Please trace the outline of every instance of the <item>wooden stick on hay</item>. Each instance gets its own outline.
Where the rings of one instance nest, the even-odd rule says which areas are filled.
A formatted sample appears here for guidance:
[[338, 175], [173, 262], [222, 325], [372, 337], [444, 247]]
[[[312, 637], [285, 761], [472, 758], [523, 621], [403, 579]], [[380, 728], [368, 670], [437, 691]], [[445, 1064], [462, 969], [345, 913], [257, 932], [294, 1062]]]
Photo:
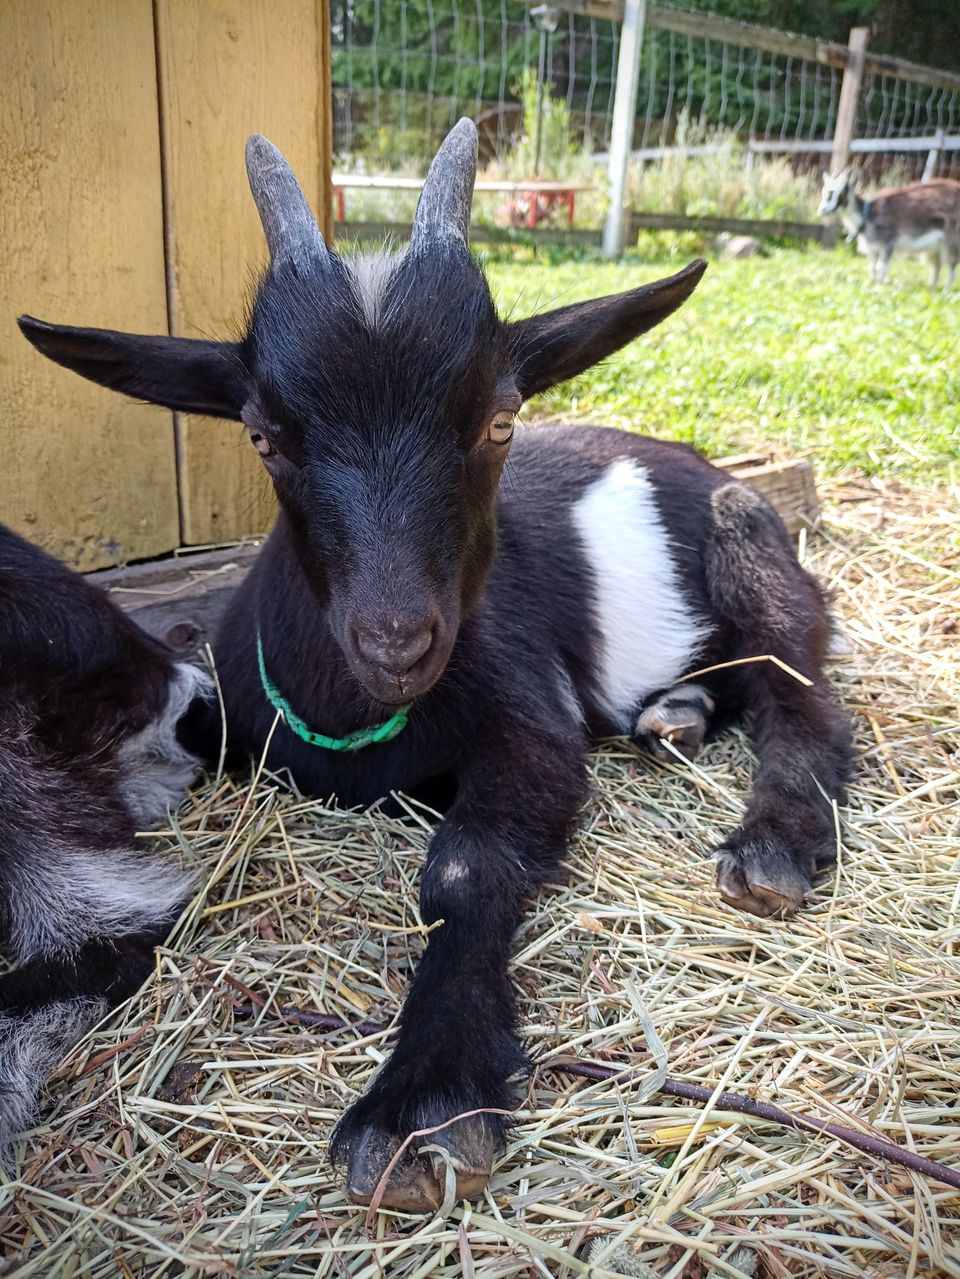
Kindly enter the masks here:
[[[745, 1095], [724, 1091], [716, 1095], [712, 1089], [666, 1077], [659, 1092], [703, 1104], [714, 1102], [717, 1106], [799, 1131], [818, 1132], [841, 1141], [878, 1159], [884, 1159], [960, 1190], [960, 1171], [910, 1151], [889, 1140], [868, 1135], [849, 1127], [793, 1113], [771, 1104], [755, 1101]], [[351, 1030], [363, 1037], [385, 1032], [388, 1027], [367, 1022], [353, 1024], [337, 1016], [319, 1014], [292, 1007], [279, 1008], [268, 1005], [258, 997], [256, 1002], [232, 1004], [235, 1015], [243, 1017], [265, 1016], [326, 1031]], [[644, 1077], [640, 1070], [620, 1070], [614, 1067], [590, 1063], [558, 1060], [544, 1062], [541, 1067], [596, 1081], [616, 1078], [622, 1084], [638, 1082]], [[387, 1170], [386, 1177], [412, 1138], [421, 1134], [411, 1134]], [[370, 1210], [372, 1214], [379, 1199], [375, 1198]]]

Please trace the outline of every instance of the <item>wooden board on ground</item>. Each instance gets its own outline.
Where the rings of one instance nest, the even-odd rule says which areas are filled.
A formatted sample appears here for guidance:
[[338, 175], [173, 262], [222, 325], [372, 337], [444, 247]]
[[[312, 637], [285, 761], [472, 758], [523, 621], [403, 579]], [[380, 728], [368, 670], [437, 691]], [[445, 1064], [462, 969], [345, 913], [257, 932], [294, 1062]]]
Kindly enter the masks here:
[[[185, 336], [232, 338], [242, 320], [257, 266], [266, 260], [265, 242], [244, 172], [244, 145], [249, 133], [262, 132], [283, 151], [296, 172], [325, 232], [329, 235], [330, 193], [323, 149], [330, 127], [323, 47], [329, 17], [327, 0], [288, 0], [270, 5], [257, 0], [220, 0], [215, 4], [198, 4], [193, 0], [157, 0], [158, 69], [166, 185], [167, 245], [172, 333]], [[207, 544], [267, 530], [276, 512], [273, 491], [238, 425], [178, 414], [184, 542]]]
[[806, 459], [775, 461], [771, 455], [754, 454], [715, 459], [714, 464], [730, 472], [733, 477], [746, 481], [761, 492], [779, 513], [791, 535], [796, 535], [803, 529], [813, 532], [819, 524], [820, 510], [812, 464]]
[[57, 322], [163, 332], [167, 322], [152, 4], [149, 0], [5, 0], [0, 9], [0, 157], [0, 296], [3, 302], [0, 369], [0, 413], [8, 446], [0, 473], [0, 519], [80, 570], [161, 553], [179, 542], [173, 422], [169, 411], [137, 405], [45, 361], [18, 333], [14, 319], [22, 312]]
[[[246, 577], [259, 550], [259, 541], [206, 551], [190, 552], [147, 563], [105, 570], [89, 575], [88, 580], [106, 590], [117, 604], [148, 632], [178, 646], [193, 648], [211, 639], [229, 598]], [[187, 628], [193, 628], [194, 635], [187, 635]], [[170, 635], [172, 628], [178, 628], [177, 634]]]
[[[90, 580], [101, 586], [151, 634], [169, 638], [187, 647], [210, 640], [230, 597], [251, 569], [259, 545], [252, 543], [203, 552], [190, 553], [155, 562], [91, 574]], [[769, 453], [759, 452], [717, 459], [714, 464], [758, 488], [777, 509], [792, 535], [804, 528], [814, 530], [819, 522], [819, 506], [811, 463], [804, 459], [775, 462]], [[171, 638], [168, 633], [175, 627], [180, 628]]]

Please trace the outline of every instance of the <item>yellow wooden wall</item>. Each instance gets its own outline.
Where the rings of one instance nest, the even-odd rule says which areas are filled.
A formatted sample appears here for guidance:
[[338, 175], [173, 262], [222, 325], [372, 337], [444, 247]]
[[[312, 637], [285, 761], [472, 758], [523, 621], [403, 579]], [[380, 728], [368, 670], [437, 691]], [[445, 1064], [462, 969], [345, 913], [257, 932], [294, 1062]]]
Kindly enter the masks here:
[[223, 541], [264, 530], [272, 520], [273, 498], [240, 427], [135, 405], [47, 362], [20, 337], [14, 321], [22, 311], [53, 321], [192, 336], [234, 337], [266, 250], [243, 169], [243, 144], [249, 132], [262, 131], [289, 157], [328, 235], [330, 230], [329, 18], [327, 0], [1, 0], [0, 9], [0, 418], [7, 446], [0, 472], [0, 519], [82, 569], [161, 553], [178, 545]]

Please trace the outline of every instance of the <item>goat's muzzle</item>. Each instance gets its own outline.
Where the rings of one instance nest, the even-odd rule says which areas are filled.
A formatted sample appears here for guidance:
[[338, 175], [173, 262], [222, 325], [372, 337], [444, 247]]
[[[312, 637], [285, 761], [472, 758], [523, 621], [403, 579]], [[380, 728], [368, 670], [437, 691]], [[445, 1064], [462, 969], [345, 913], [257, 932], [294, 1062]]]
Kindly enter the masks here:
[[445, 621], [438, 612], [429, 612], [413, 618], [393, 618], [374, 624], [353, 621], [346, 628], [345, 642], [346, 656], [356, 677], [370, 695], [383, 704], [398, 705], [408, 703], [429, 690], [446, 666], [457, 627]]

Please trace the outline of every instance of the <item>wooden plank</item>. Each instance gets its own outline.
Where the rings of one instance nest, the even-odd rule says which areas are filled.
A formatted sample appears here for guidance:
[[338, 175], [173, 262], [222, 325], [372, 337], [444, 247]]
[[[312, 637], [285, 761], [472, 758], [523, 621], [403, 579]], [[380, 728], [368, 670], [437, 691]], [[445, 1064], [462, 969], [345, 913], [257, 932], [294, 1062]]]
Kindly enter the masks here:
[[[260, 547], [256, 544], [246, 544], [212, 551], [189, 553], [156, 562], [92, 574], [90, 580], [109, 592], [114, 601], [150, 633], [189, 648], [210, 641], [234, 591], [248, 574]], [[806, 459], [772, 462], [770, 453], [761, 451], [713, 459], [713, 464], [759, 489], [780, 513], [791, 535], [818, 527], [819, 507], [812, 466]]]
[[189, 629], [194, 648], [212, 639], [229, 599], [248, 573], [259, 550], [259, 543], [250, 543], [209, 551], [197, 551], [152, 562], [92, 573], [88, 580], [108, 591], [114, 601], [150, 633], [169, 640], [171, 628], [178, 627], [181, 634]]
[[[474, 183], [474, 192], [524, 193], [562, 193], [572, 191], [593, 191], [594, 187], [592, 183], [578, 182], [533, 180], [529, 181], [491, 181], [479, 180]], [[354, 189], [393, 190], [421, 190], [425, 179], [397, 177], [390, 175], [359, 175], [343, 173], [332, 173], [332, 185], [343, 190]]]
[[[847, 61], [847, 49], [844, 45], [703, 13], [672, 8], [651, 3], [647, 9], [646, 23], [648, 27], [764, 51], [784, 56], [803, 59], [843, 69]], [[617, 22], [623, 22], [624, 0], [557, 0], [557, 7], [567, 11]]]
[[803, 529], [814, 530], [819, 526], [820, 510], [812, 465], [807, 459], [799, 459], [776, 462], [736, 464], [737, 459], [718, 459], [714, 464], [728, 469], [734, 478], [744, 481], [760, 491], [779, 513], [791, 535], [795, 535]]
[[45, 361], [15, 330], [14, 317], [24, 311], [54, 321], [158, 333], [166, 330], [160, 164], [151, 0], [4, 0], [0, 7], [0, 244], [0, 296], [3, 302], [4, 349], [0, 364], [0, 411], [8, 444], [0, 474], [0, 518], [75, 567], [83, 569], [164, 552], [179, 541], [172, 414], [164, 410], [139, 406]]
[[650, 8], [648, 23], [652, 27], [693, 37], [761, 50], [786, 57], [801, 59], [838, 68], [845, 67], [848, 55], [846, 47], [840, 44], [702, 13], [664, 7], [653, 4]]
[[[758, 49], [781, 56], [801, 59], [840, 69], [847, 68], [850, 50], [845, 45], [694, 11], [652, 4], [648, 5], [646, 22], [648, 27], [748, 48]], [[888, 55], [866, 53], [863, 62], [864, 73], [882, 75], [960, 93], [960, 73], [915, 63]], [[624, 0], [556, 0], [557, 7], [565, 11], [620, 23], [624, 14]]]
[[[244, 144], [249, 133], [262, 132], [284, 152], [329, 232], [329, 78], [323, 59], [327, 7], [321, 0], [205, 0], [156, 0], [157, 33], [167, 215], [167, 244], [172, 332], [188, 336], [233, 336], [243, 315], [250, 290], [251, 270], [265, 259], [264, 238], [244, 174]], [[178, 422], [183, 541], [191, 544], [221, 541], [264, 530], [273, 520], [276, 501], [263, 469], [239, 426], [183, 415]]]
[[919, 83], [956, 93], [960, 93], [960, 74], [942, 69], [918, 64], [891, 56], [867, 52], [864, 59], [864, 72]]
[[835, 234], [826, 224], [798, 222], [786, 220], [761, 220], [706, 216], [688, 217], [683, 215], [637, 212], [631, 215], [632, 230], [672, 230], [693, 231], [705, 234], [730, 233], [781, 238], [810, 239], [828, 243]]
[[333, 101], [330, 0], [317, 0], [317, 19], [320, 35], [320, 53], [318, 65], [315, 71], [317, 78], [317, 109], [318, 115], [317, 140], [320, 162], [320, 188], [316, 210], [321, 231], [328, 242], [332, 244], [334, 223], [332, 169], [333, 147]]
[[[472, 225], [470, 231], [471, 241], [477, 243], [509, 244], [514, 243], [528, 244], [532, 242], [542, 243], [587, 246], [599, 245], [601, 241], [601, 230], [560, 227], [539, 227], [535, 230], [484, 225]], [[381, 242], [387, 239], [397, 240], [402, 243], [410, 239], [411, 223], [379, 221], [347, 221], [336, 224], [335, 233], [338, 244], [352, 241], [364, 243]]]

